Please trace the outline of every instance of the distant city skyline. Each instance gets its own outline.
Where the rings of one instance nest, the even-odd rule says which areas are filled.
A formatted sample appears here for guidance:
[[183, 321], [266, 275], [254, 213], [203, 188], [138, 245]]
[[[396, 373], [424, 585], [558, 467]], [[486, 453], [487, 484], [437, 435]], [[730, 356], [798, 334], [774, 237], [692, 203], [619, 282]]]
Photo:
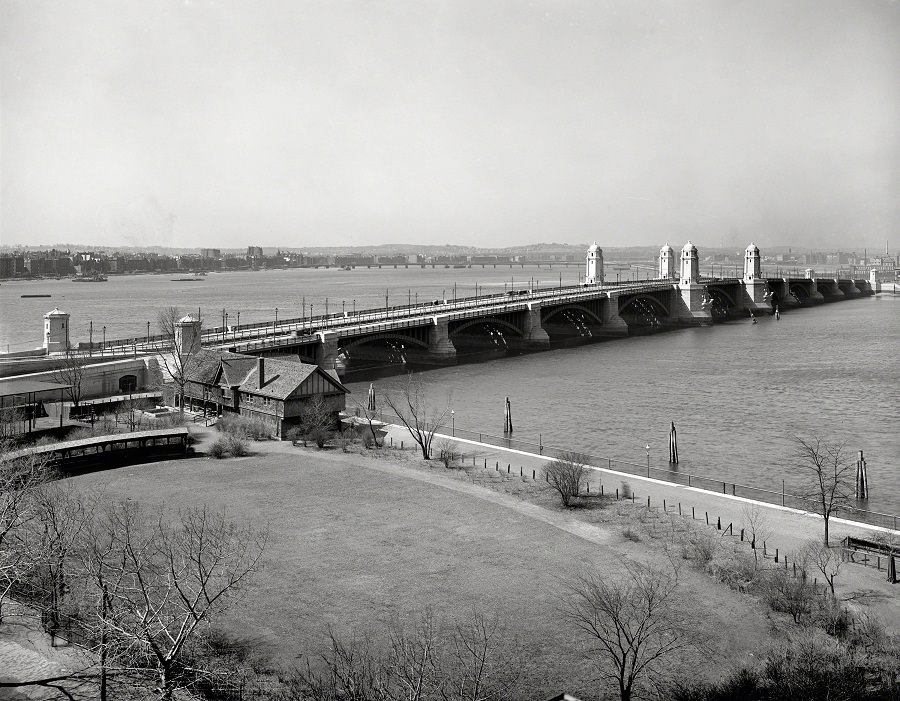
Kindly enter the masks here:
[[453, 245], [500, 248], [550, 242], [578, 245], [596, 240], [603, 247], [679, 245], [690, 239], [702, 248], [759, 247], [882, 251], [900, 225], [900, 3], [883, 0], [811, 0], [747, 2], [508, 2], [465, 3], [265, 2], [222, 6], [197, 2], [0, 2], [0, 245], [51, 245], [60, 241], [89, 241], [88, 246], [305, 248], [378, 245]]

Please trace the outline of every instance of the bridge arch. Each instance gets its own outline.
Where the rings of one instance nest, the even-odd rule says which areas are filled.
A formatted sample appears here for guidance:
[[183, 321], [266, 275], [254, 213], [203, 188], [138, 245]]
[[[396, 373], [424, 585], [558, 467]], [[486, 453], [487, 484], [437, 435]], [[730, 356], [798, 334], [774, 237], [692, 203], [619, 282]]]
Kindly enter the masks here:
[[[640, 302], [649, 302], [651, 306], [661, 311], [664, 316], [670, 316], [670, 309], [660, 300], [652, 295], [642, 294], [624, 296], [619, 298], [619, 314], [627, 313], [630, 307]], [[624, 305], [621, 301], [626, 299], [628, 300]]]
[[428, 343], [417, 338], [400, 333], [392, 332], [381, 332], [373, 334], [346, 339], [342, 339], [338, 344], [341, 349], [346, 352], [350, 351], [354, 348], [364, 345], [379, 341], [398, 341], [404, 344], [426, 349], [428, 348]]
[[451, 327], [449, 334], [451, 339], [455, 336], [466, 330], [474, 327], [495, 326], [500, 327], [509, 331], [520, 337], [524, 337], [524, 332], [514, 324], [508, 321], [494, 317], [486, 317], [466, 321]]
[[548, 322], [556, 316], [567, 311], [577, 311], [582, 313], [594, 320], [598, 324], [602, 324], [602, 318], [597, 314], [583, 305], [575, 304], [564, 304], [566, 305], [557, 306], [549, 308], [546, 315], [542, 315], [542, 322]]
[[809, 300], [810, 296], [805, 284], [801, 283], [794, 283], [790, 285], [789, 290], [790, 294], [795, 297], [799, 303], [802, 303]]

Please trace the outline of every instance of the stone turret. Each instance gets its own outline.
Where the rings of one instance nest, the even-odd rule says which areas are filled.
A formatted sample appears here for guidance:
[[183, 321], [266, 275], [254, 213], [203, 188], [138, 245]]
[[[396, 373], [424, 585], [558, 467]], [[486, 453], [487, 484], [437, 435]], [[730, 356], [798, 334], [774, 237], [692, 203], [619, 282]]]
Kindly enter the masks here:
[[660, 249], [659, 256], [659, 279], [675, 279], [676, 275], [676, 266], [673, 248], [667, 243]]
[[590, 284], [602, 284], [604, 281], [604, 273], [603, 252], [601, 248], [600, 249], [595, 241], [588, 249], [586, 260], [586, 266], [585, 283]]
[[744, 269], [744, 275], [743, 280], [746, 282], [751, 282], [760, 278], [760, 250], [755, 244], [751, 243], [745, 250]]
[[201, 320], [193, 317], [189, 314], [175, 322], [175, 343], [177, 351], [181, 355], [187, 355], [195, 353], [199, 351], [201, 347], [201, 330], [202, 324]]
[[682, 249], [681, 256], [680, 285], [687, 285], [699, 282], [699, 255], [698, 250], [692, 242], [688, 241]]
[[44, 315], [44, 330], [43, 347], [48, 353], [65, 352], [70, 348], [70, 325], [69, 323], [70, 315], [56, 308]]

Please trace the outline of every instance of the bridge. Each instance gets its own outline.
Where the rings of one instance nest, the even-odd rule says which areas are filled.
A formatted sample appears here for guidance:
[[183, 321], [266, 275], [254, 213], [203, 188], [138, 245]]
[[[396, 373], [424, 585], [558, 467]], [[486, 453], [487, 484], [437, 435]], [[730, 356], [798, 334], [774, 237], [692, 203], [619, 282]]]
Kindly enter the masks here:
[[[874, 294], [868, 280], [820, 278], [725, 278], [697, 277], [692, 280], [661, 279], [619, 284], [590, 284], [542, 289], [520, 289], [504, 293], [307, 317], [274, 320], [270, 322], [202, 329], [199, 320], [192, 320], [201, 346], [260, 356], [293, 356], [342, 373], [350, 360], [437, 365], [454, 364], [459, 355], [490, 351], [525, 352], [549, 348], [552, 342], [610, 338], [665, 329], [708, 324], [798, 307]], [[115, 355], [172, 352], [172, 339], [163, 335], [107, 341], [90, 352]]]

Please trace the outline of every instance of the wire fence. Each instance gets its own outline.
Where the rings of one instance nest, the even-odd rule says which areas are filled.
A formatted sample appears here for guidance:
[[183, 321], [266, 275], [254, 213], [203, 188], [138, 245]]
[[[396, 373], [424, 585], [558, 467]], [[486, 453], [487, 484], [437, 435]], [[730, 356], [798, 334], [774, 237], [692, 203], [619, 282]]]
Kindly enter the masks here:
[[[452, 437], [468, 439], [482, 444], [505, 449], [516, 450], [551, 459], [577, 453], [582, 461], [589, 466], [650, 478], [679, 485], [814, 513], [820, 512], [815, 499], [787, 492], [783, 480], [781, 491], [741, 484], [713, 477], [693, 474], [671, 469], [654, 467], [649, 463], [635, 463], [546, 445], [539, 439], [537, 443], [508, 436], [500, 436], [459, 428], [454, 425], [451, 430]], [[832, 516], [890, 529], [897, 530], [900, 525], [900, 515], [882, 513], [855, 507], [841, 505], [832, 512]], [[380, 411], [380, 420], [402, 425], [400, 418], [388, 412]], [[437, 429], [447, 431], [445, 425]]]

